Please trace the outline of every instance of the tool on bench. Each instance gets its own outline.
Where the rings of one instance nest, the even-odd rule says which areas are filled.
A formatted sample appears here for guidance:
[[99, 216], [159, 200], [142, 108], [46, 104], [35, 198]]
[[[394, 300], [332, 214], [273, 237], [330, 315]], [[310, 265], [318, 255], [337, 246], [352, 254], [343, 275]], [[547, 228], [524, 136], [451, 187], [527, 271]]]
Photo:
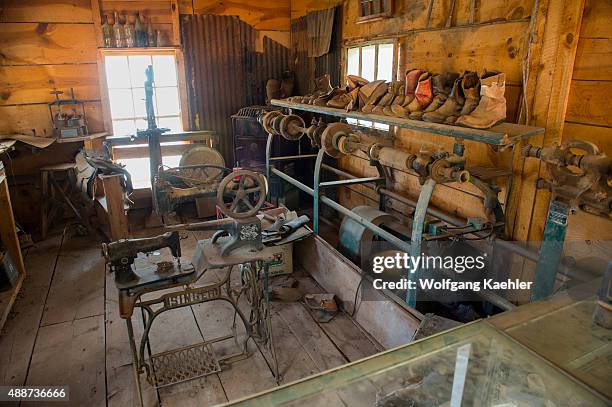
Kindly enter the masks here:
[[[158, 236], [146, 238], [124, 239], [102, 245], [102, 255], [110, 266], [110, 270], [115, 273], [115, 283], [119, 289], [134, 288], [152, 283], [176, 282], [191, 277], [194, 271], [193, 265], [181, 261], [180, 237], [178, 231], [164, 233]], [[166, 262], [143, 267], [136, 267], [134, 263], [140, 253], [144, 254], [159, 250], [168, 248], [173, 256], [172, 268]]]
[[[71, 99], [60, 100], [59, 96], [65, 93], [55, 89], [49, 93], [54, 95], [56, 100], [47, 104], [53, 125], [55, 137], [64, 138], [69, 138], [80, 137], [88, 135], [87, 123], [84, 102], [75, 99], [73, 87], [71, 89]], [[61, 107], [70, 107], [68, 113]], [[80, 108], [80, 112], [77, 112], [77, 107]]]

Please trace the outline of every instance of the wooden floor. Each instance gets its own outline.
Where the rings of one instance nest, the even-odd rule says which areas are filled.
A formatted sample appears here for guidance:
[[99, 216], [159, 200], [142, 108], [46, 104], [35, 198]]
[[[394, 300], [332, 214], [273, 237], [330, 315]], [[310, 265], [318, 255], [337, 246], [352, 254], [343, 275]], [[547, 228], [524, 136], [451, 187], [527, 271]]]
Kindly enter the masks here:
[[[93, 237], [81, 237], [68, 232], [39, 243], [25, 254], [27, 279], [0, 337], [0, 385], [70, 385], [70, 406], [136, 406], [130, 354], [125, 324], [118, 316], [117, 294], [112, 275], [106, 272], [100, 253], [100, 241]], [[353, 323], [349, 316], [342, 313], [329, 323], [319, 325], [301, 303], [273, 303], [272, 319], [282, 384], [374, 354], [382, 349]], [[276, 386], [267, 358], [267, 353], [260, 350], [251, 342], [254, 355], [213, 375], [157, 390], [149, 386], [142, 376], [146, 405], [181, 406], [203, 406], [219, 404]], [[153, 353], [203, 341], [229, 332], [233, 312], [222, 302], [218, 301], [171, 311], [161, 315], [151, 333]], [[310, 292], [322, 292], [313, 280], [302, 273], [296, 272], [301, 287]], [[190, 233], [182, 242], [183, 256], [190, 257], [193, 252], [198, 236]], [[219, 274], [209, 273], [203, 279], [219, 278]]]

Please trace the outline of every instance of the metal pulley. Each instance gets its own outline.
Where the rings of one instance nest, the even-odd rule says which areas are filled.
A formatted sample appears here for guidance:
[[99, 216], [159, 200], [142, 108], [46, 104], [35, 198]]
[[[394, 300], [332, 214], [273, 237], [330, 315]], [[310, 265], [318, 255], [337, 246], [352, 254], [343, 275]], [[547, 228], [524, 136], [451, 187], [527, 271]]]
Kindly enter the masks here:
[[347, 137], [351, 134], [351, 129], [349, 125], [341, 122], [329, 124], [323, 132], [321, 138], [321, 148], [323, 148], [326, 154], [334, 158], [337, 158], [343, 154], [347, 154], [341, 150], [339, 146], [339, 142], [342, 138]]
[[[224, 178], [219, 184], [217, 194], [217, 204], [221, 212], [227, 216], [234, 219], [245, 219], [255, 216], [265, 201], [267, 193], [268, 187], [266, 178], [262, 175], [248, 170], [239, 170], [233, 172]], [[227, 203], [226, 199], [231, 199]]]
[[319, 121], [313, 120], [310, 126], [306, 128], [304, 120], [300, 116], [293, 114], [285, 115], [279, 111], [270, 111], [261, 116], [259, 120], [266, 133], [277, 136], [279, 135], [290, 141], [298, 141], [306, 134], [309, 138], [313, 146], [319, 147], [322, 133], [326, 125], [320, 119]]
[[[357, 264], [360, 264], [362, 258], [366, 258], [370, 254], [371, 244], [374, 239], [374, 233], [369, 229], [360, 223], [347, 216], [342, 222], [339, 232], [339, 248], [340, 252]], [[397, 220], [392, 216], [373, 207], [366, 205], [354, 207], [351, 211], [372, 223], [378, 226], [387, 225], [393, 223], [397, 223]]]

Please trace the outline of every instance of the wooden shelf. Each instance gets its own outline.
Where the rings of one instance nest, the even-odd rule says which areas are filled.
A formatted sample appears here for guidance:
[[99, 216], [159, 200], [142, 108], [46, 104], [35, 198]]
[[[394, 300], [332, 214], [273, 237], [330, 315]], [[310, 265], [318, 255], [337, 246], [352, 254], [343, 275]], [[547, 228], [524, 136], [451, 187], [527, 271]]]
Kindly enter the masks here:
[[503, 123], [495, 126], [487, 130], [480, 130], [457, 126], [447, 125], [374, 114], [367, 114], [359, 112], [348, 112], [342, 109], [318, 106], [273, 99], [270, 103], [274, 106], [282, 107], [339, 117], [356, 119], [370, 121], [408, 129], [416, 130], [449, 137], [458, 138], [499, 146], [505, 146], [512, 145], [522, 140], [539, 135], [544, 133], [545, 128], [507, 123]]
[[11, 258], [17, 269], [18, 276], [14, 286], [9, 290], [0, 293], [0, 331], [8, 317], [10, 311], [25, 278], [25, 269], [15, 225], [7, 181], [3, 164], [0, 160], [0, 240], [10, 254]]

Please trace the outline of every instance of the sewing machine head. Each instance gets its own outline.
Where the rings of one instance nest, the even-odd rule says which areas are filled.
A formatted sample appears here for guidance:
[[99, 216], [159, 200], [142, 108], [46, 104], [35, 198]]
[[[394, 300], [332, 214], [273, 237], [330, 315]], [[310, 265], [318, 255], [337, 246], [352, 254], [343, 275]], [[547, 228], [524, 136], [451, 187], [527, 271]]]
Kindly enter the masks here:
[[[180, 235], [177, 231], [165, 233], [156, 237], [133, 239], [123, 239], [106, 244], [102, 244], [102, 254], [110, 268], [115, 274], [115, 283], [119, 289], [128, 289], [145, 285], [160, 284], [181, 280], [194, 272], [192, 265], [181, 261]], [[173, 257], [173, 262], [162, 261], [155, 264], [136, 266], [135, 261], [139, 253], [147, 254], [168, 247]]]

